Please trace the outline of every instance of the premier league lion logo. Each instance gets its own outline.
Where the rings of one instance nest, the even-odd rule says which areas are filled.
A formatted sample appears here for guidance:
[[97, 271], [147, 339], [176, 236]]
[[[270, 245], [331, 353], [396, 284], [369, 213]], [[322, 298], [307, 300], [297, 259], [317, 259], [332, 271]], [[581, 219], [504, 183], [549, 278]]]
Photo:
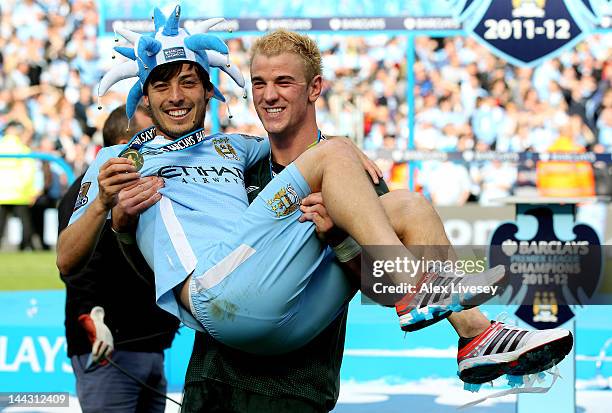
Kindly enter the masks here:
[[[599, 286], [602, 273], [602, 251], [598, 235], [590, 226], [569, 221], [572, 213], [567, 213], [571, 205], [530, 205], [518, 215], [531, 218], [523, 221], [521, 228], [514, 223], [506, 223], [499, 226], [493, 234], [489, 251], [490, 266], [505, 265], [507, 284], [505, 289], [508, 293], [503, 304], [521, 304], [516, 313], [519, 318], [536, 328], [553, 328], [562, 324], [571, 319], [574, 315], [569, 306], [588, 304]], [[573, 238], [560, 240], [555, 229], [555, 221], [565, 221], [563, 225], [573, 233]], [[528, 240], [522, 234], [534, 234]], [[557, 213], [553, 214], [553, 208], [558, 208]]]

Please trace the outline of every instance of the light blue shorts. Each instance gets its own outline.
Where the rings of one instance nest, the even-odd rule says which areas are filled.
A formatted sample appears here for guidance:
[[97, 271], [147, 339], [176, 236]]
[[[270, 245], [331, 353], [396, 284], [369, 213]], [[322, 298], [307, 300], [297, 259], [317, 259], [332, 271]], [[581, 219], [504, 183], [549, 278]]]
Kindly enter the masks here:
[[235, 225], [234, 229], [219, 246], [215, 254], [214, 265], [202, 264], [205, 268], [196, 267], [190, 282], [191, 311], [195, 317], [213, 337], [227, 345], [250, 353], [273, 354], [288, 352], [306, 344], [330, 324], [356, 292], [335, 260], [334, 253], [317, 239], [312, 222], [299, 223], [298, 219], [302, 214], [299, 208], [302, 199], [310, 193], [310, 188], [296, 167], [292, 163], [268, 184]]

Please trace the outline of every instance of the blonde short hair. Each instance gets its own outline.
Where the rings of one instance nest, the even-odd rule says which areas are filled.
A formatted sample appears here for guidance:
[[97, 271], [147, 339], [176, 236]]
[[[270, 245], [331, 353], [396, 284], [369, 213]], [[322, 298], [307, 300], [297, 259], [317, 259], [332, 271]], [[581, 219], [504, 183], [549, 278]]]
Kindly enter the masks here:
[[307, 82], [309, 82], [316, 76], [322, 74], [322, 65], [321, 54], [315, 41], [309, 37], [298, 33], [282, 29], [269, 33], [257, 39], [251, 48], [250, 55], [250, 61], [251, 65], [255, 56], [259, 54], [269, 57], [277, 56], [284, 53], [293, 53], [299, 56], [303, 62], [304, 66], [304, 71]]

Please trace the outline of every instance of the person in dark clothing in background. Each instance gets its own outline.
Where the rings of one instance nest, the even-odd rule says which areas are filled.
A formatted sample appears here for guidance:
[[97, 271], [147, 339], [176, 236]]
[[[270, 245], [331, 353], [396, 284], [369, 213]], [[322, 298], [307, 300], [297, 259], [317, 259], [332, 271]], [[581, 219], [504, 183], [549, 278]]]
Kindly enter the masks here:
[[46, 243], [44, 238], [45, 220], [45, 210], [52, 208], [56, 208], [62, 193], [65, 188], [61, 183], [61, 179], [58, 173], [52, 169], [51, 163], [47, 161], [42, 161], [41, 166], [43, 177], [43, 185], [42, 192], [38, 197], [30, 209], [32, 225], [32, 235], [38, 237], [41, 249], [45, 250], [49, 250], [50, 246]]
[[[164, 412], [165, 400], [162, 396], [149, 391], [114, 367], [104, 362], [104, 358], [112, 356], [113, 361], [164, 395], [166, 391], [163, 350], [170, 347], [179, 324], [178, 320], [156, 306], [153, 274], [142, 256], [132, 256], [131, 261], [126, 260], [120, 250], [120, 245], [114, 235], [108, 219], [100, 234], [96, 248], [87, 265], [73, 273], [60, 275], [66, 286], [66, 326], [67, 349], [77, 381], [77, 395], [84, 412], [103, 412], [119, 408], [123, 411], [142, 412]], [[150, 120], [143, 109], [139, 109], [129, 129], [124, 106], [114, 110], [106, 121], [103, 130], [104, 146], [126, 143], [135, 132], [150, 125]], [[60, 232], [66, 227], [73, 211], [87, 194], [89, 185], [82, 182], [82, 175], [69, 189], [61, 201], [58, 210]], [[86, 368], [90, 359], [100, 363], [91, 368]], [[120, 284], [122, 289], [115, 288]]]

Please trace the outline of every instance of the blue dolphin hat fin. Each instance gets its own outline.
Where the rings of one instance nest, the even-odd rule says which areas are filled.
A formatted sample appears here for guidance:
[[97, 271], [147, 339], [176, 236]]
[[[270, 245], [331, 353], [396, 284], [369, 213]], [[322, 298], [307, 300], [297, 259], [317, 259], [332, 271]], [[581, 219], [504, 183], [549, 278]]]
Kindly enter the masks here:
[[154, 18], [155, 32], [159, 31], [159, 29], [165, 26], [167, 20], [165, 15], [163, 13], [159, 8], [155, 7], [154, 10]]
[[136, 60], [136, 56], [135, 52], [133, 48], [118, 46], [113, 49], [125, 57], [132, 60]]
[[138, 81], [137, 81], [130, 90], [127, 98], [126, 105], [126, 114], [129, 120], [132, 118], [141, 99], [143, 95], [142, 91], [141, 86]]
[[213, 89], [214, 93], [213, 97], [217, 99], [222, 102], [225, 102], [226, 100], [223, 94], [221, 93], [217, 87], [213, 85]]
[[221, 39], [214, 35], [206, 34], [199, 33], [188, 37], [185, 40], [185, 45], [193, 51], [204, 50], [214, 50], [225, 55], [229, 54], [229, 50], [227, 46]]
[[180, 17], [180, 5], [177, 5], [164, 24], [163, 35], [168, 36], [176, 36], [178, 33]]

